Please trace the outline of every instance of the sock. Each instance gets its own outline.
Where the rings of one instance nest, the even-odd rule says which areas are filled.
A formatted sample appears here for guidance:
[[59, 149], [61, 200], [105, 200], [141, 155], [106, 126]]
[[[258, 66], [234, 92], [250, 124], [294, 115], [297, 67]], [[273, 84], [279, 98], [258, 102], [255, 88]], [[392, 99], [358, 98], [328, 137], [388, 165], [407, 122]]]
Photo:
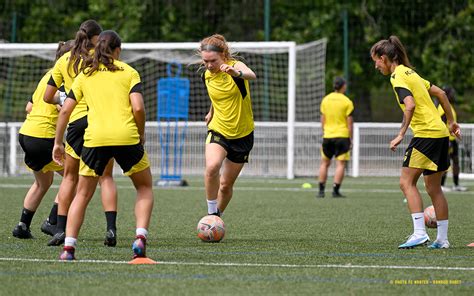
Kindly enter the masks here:
[[448, 226], [448, 220], [441, 220], [437, 221], [437, 239], [435, 239], [439, 242], [442, 242], [446, 240], [447, 240]]
[[446, 179], [447, 175], [448, 174], [444, 174], [442, 177], [441, 182], [441, 186], [444, 186], [445, 184]]
[[51, 209], [48, 220], [50, 224], [55, 225], [57, 224], [57, 220], [58, 204], [56, 203], [54, 203], [52, 208]]
[[339, 194], [339, 189], [341, 185], [342, 184], [338, 184], [334, 183], [333, 186], [333, 192]]
[[414, 234], [417, 235], [426, 235], [426, 231], [424, 219], [424, 213], [422, 212], [418, 212], [420, 213], [413, 213], [411, 214], [414, 228]]
[[459, 186], [459, 176], [457, 175], [453, 175], [453, 182], [455, 186]]
[[217, 199], [211, 200], [207, 199], [208, 210], [208, 214], [212, 214], [217, 212]]
[[325, 183], [324, 182], [320, 182], [319, 185], [319, 190], [320, 192], [324, 192], [325, 190]]
[[67, 216], [65, 215], [57, 215], [57, 232], [65, 232], [67, 221]]
[[117, 212], [115, 211], [106, 211], [105, 213], [107, 224], [107, 230], [114, 230], [115, 233], [116, 227], [116, 222]]
[[147, 238], [148, 232], [145, 228], [137, 228], [136, 231], [136, 236], [142, 236], [146, 238]]
[[67, 247], [71, 247], [75, 248], [77, 243], [77, 239], [72, 237], [66, 237], [65, 239], [64, 246]]
[[20, 221], [21, 222], [25, 224], [27, 228], [29, 228], [31, 224], [31, 222], [35, 213], [35, 211], [31, 211], [25, 208], [23, 208], [22, 211]]

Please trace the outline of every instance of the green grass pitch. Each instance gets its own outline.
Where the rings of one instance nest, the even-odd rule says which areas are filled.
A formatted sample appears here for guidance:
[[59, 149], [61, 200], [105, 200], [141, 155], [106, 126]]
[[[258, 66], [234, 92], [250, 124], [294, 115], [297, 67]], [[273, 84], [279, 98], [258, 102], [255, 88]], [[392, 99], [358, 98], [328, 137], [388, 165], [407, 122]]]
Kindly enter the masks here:
[[[471, 191], [446, 193], [450, 209], [449, 239], [453, 248], [446, 250], [429, 250], [425, 247], [399, 251], [397, 247], [412, 231], [411, 219], [398, 186], [398, 178], [345, 178], [341, 191], [349, 197], [342, 199], [331, 198], [329, 191], [323, 199], [315, 198], [317, 190], [314, 180], [308, 178], [291, 180], [264, 178], [239, 178], [234, 189], [234, 197], [223, 217], [226, 224], [226, 236], [222, 242], [213, 244], [203, 243], [196, 237], [196, 223], [207, 211], [202, 178], [187, 178], [191, 186], [179, 188], [155, 188], [155, 205], [149, 233], [147, 256], [157, 261], [157, 265], [128, 265], [134, 233], [134, 220], [133, 209], [135, 193], [129, 178], [116, 178], [119, 190], [118, 245], [114, 248], [104, 247], [105, 217], [101, 208], [100, 196], [97, 191], [87, 211], [85, 222], [80, 233], [76, 252], [77, 262], [57, 262], [60, 248], [46, 246], [49, 237], [40, 232], [40, 224], [47, 216], [57, 190], [58, 180], [44, 199], [33, 220], [32, 229], [35, 240], [20, 240], [12, 237], [11, 232], [19, 218], [24, 196], [32, 181], [32, 176], [0, 178], [0, 295], [107, 295], [111, 293], [119, 295], [325, 295], [399, 295], [403, 293], [433, 295], [474, 295], [474, 248], [466, 246], [474, 240], [474, 181], [463, 180], [463, 185], [470, 187]], [[419, 185], [426, 206], [431, 204], [420, 179]], [[428, 229], [432, 241], [436, 238], [436, 229]], [[314, 184], [312, 189], [302, 188], [302, 184], [308, 182]]]

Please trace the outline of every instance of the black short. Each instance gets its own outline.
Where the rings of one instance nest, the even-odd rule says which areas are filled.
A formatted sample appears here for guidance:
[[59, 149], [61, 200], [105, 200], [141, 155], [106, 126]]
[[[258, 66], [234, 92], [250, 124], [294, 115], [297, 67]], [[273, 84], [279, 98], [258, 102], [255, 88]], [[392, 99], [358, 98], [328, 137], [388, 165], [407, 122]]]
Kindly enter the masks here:
[[87, 116], [85, 116], [70, 123], [69, 123], [67, 131], [66, 140], [67, 144], [72, 148], [77, 156], [80, 156], [83, 147], [85, 130], [87, 128], [88, 124], [87, 120]]
[[31, 169], [35, 171], [40, 171], [48, 164], [52, 161], [52, 152], [54, 144], [54, 138], [40, 138], [28, 136], [19, 133], [19, 141], [20, 145], [25, 153], [24, 161], [27, 166]]
[[[322, 152], [324, 156], [328, 159], [332, 159], [334, 157], [338, 158], [340, 156], [349, 152], [350, 150], [351, 142], [349, 138], [325, 138], [323, 139], [322, 148]], [[348, 156], [340, 160], [348, 160], [349, 154], [346, 155]]]
[[428, 175], [438, 172], [444, 172], [450, 167], [448, 151], [449, 149], [449, 137], [439, 138], [422, 138], [414, 137], [406, 150], [403, 165], [404, 167], [424, 169], [423, 174]]
[[219, 144], [226, 150], [227, 154], [227, 159], [235, 163], [247, 163], [249, 156], [254, 144], [254, 136], [253, 132], [246, 136], [241, 138], [235, 139], [227, 139], [222, 135], [209, 129], [206, 144], [213, 143]]
[[[91, 170], [97, 175], [101, 176], [106, 166], [111, 158], [114, 158], [115, 160], [120, 166], [125, 174], [133, 169], [132, 168], [138, 164], [140, 164], [138, 171], [148, 166], [148, 158], [144, 157], [146, 153], [142, 144], [135, 144], [137, 145], [117, 146], [93, 147], [83, 147], [81, 156], [81, 160], [88, 168], [80, 168], [80, 175], [91, 175], [86, 171]], [[143, 161], [143, 165], [139, 163]]]

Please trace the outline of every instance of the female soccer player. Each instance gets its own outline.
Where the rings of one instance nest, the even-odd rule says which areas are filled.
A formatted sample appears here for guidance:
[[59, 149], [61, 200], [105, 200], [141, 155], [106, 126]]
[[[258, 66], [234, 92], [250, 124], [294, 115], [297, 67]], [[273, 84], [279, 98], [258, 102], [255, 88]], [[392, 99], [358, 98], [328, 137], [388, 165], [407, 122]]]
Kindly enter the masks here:
[[333, 85], [334, 91], [323, 98], [321, 105], [321, 123], [323, 131], [323, 141], [321, 149], [321, 162], [319, 170], [319, 192], [317, 197], [322, 198], [325, 196], [325, 184], [327, 180], [328, 169], [331, 163], [332, 156], [336, 159], [336, 168], [335, 172], [332, 196], [337, 198], [345, 196], [340, 193], [339, 190], [343, 180], [346, 163], [350, 158], [350, 152], [352, 139], [353, 123], [353, 119], [352, 115], [354, 108], [352, 101], [344, 95], [347, 87], [345, 80], [340, 77], [335, 77]]
[[248, 160], [249, 154], [253, 146], [254, 138], [253, 132], [254, 128], [253, 114], [251, 104], [249, 84], [248, 80], [256, 79], [255, 73], [241, 61], [237, 61], [231, 54], [228, 44], [222, 35], [216, 34], [202, 40], [199, 51], [206, 70], [203, 77], [211, 102], [210, 112], [205, 116], [208, 129], [205, 152], [206, 165], [205, 172], [205, 185], [208, 208], [208, 214], [222, 215], [232, 197], [234, 184], [244, 165]]
[[121, 39], [115, 31], [104, 31], [99, 36], [93, 59], [84, 71], [77, 76], [59, 115], [53, 153], [53, 158], [57, 163], [61, 163], [65, 152], [62, 144], [64, 131], [69, 118], [75, 107], [85, 100], [88, 111], [88, 125], [85, 131], [83, 148], [81, 154], [81, 160], [77, 192], [71, 204], [66, 230], [65, 246], [60, 256], [60, 260], [75, 260], [74, 252], [80, 228], [83, 222], [86, 208], [93, 195], [99, 179], [113, 157], [121, 167], [125, 175], [131, 178], [137, 191], [137, 197], [135, 205], [136, 229], [136, 239], [133, 244], [134, 257], [146, 257], [146, 241], [153, 205], [152, 178], [148, 158], [143, 146], [145, 138], [145, 114], [143, 98], [141, 92], [141, 83], [139, 73], [127, 64], [118, 60], [121, 50]]
[[[443, 90], [420, 77], [413, 69], [409, 61], [405, 48], [396, 36], [392, 36], [388, 39], [379, 41], [372, 46], [370, 53], [376, 68], [384, 75], [390, 75], [390, 81], [395, 92], [397, 101], [403, 112], [402, 126], [398, 134], [390, 143], [390, 148], [393, 152], [402, 141], [409, 126], [412, 130], [414, 135], [405, 153], [400, 180], [400, 187], [407, 200], [414, 227], [414, 233], [398, 248], [403, 249], [411, 248], [426, 244], [429, 240], [425, 227], [424, 220], [422, 199], [416, 185], [419, 178], [423, 173], [426, 190], [432, 201], [437, 217], [437, 239], [428, 247], [432, 249], [449, 248], [448, 233], [448, 206], [447, 201], [441, 189], [441, 178], [449, 166], [448, 152], [450, 132], [457, 137], [461, 136], [459, 125], [454, 121], [448, 99]], [[449, 129], [443, 123], [433, 102], [430, 95], [437, 97], [445, 112]]]
[[[70, 205], [74, 196], [78, 180], [79, 160], [84, 140], [84, 132], [87, 125], [87, 107], [85, 102], [81, 102], [75, 108], [70, 118], [66, 141], [66, 154], [64, 164], [64, 176], [59, 189], [59, 200], [57, 228], [57, 232], [47, 244], [53, 246], [59, 245], [64, 242], [68, 211]], [[99, 24], [93, 20], [87, 20], [81, 24], [80, 29], [77, 31], [73, 48], [56, 62], [44, 96], [44, 100], [49, 103], [61, 103], [54, 99], [53, 95], [61, 84], [64, 84], [66, 94], [70, 91], [72, 83], [82, 69], [82, 63], [84, 59], [89, 59], [97, 40], [98, 36], [102, 30]], [[111, 159], [103, 175], [100, 180], [102, 201], [107, 221], [107, 230], [104, 244], [108, 246], [116, 246], [117, 190], [112, 177], [113, 163]]]
[[[25, 153], [25, 164], [32, 170], [35, 177], [35, 181], [25, 196], [20, 222], [15, 227], [12, 233], [14, 237], [25, 239], [33, 238], [30, 229], [31, 222], [36, 211], [44, 196], [49, 189], [53, 181], [55, 171], [62, 175], [63, 173], [63, 167], [56, 164], [52, 159], [52, 152], [58, 115], [58, 110], [56, 105], [47, 104], [43, 100], [44, 93], [51, 74], [51, 69], [43, 77], [38, 84], [34, 93], [26, 108], [28, 115], [19, 132], [19, 141], [22, 148]], [[71, 48], [73, 42], [60, 42], [56, 52], [56, 60]], [[58, 197], [56, 196], [56, 204], [51, 211], [48, 221], [56, 219], [57, 201]]]

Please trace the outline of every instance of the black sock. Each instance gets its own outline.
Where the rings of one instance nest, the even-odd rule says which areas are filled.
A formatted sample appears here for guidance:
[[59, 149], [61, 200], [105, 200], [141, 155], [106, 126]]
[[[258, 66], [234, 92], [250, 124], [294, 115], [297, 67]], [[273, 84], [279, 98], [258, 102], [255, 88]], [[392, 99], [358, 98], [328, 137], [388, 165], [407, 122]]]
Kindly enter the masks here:
[[107, 224], [107, 230], [109, 230], [111, 229], [115, 231], [116, 229], [116, 222], [117, 212], [115, 211], [106, 211], [105, 213]]
[[453, 175], [453, 181], [456, 187], [457, 186], [459, 185], [459, 176]]
[[324, 192], [325, 190], [325, 183], [321, 183], [320, 181], [319, 186], [319, 190], [320, 192]]
[[333, 186], [333, 192], [339, 194], [339, 191], [341, 184], [338, 184], [334, 183]]
[[57, 220], [58, 204], [56, 203], [54, 203], [52, 208], [51, 209], [48, 220], [50, 224], [55, 225], [57, 224]]
[[31, 211], [25, 208], [23, 208], [22, 211], [20, 221], [21, 222], [23, 223], [29, 228], [31, 224], [31, 222], [35, 213], [35, 211]]
[[65, 232], [67, 221], [67, 216], [65, 215], [57, 215], [57, 232]]

